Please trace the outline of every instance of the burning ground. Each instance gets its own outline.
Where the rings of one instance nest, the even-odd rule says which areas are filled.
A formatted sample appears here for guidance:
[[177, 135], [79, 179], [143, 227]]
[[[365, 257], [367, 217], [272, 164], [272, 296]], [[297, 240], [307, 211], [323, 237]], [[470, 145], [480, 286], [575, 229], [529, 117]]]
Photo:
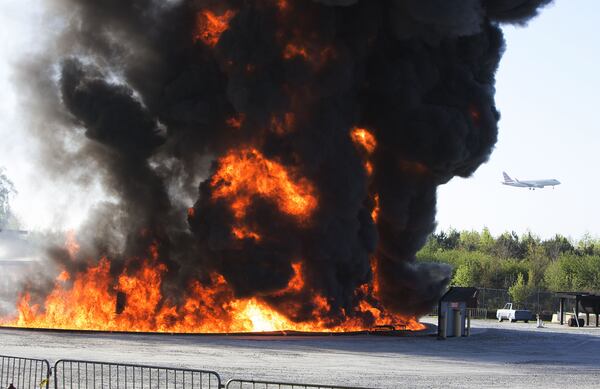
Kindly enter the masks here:
[[16, 326], [139, 331], [220, 332], [292, 329], [311, 331], [344, 331], [387, 325], [418, 330], [415, 317], [431, 308], [448, 283], [449, 269], [440, 265], [415, 263], [415, 254], [435, 225], [436, 187], [456, 176], [468, 176], [486, 161], [496, 141], [499, 116], [494, 104], [494, 75], [505, 47], [499, 23], [526, 23], [548, 0], [468, 0], [451, 3], [440, 0], [323, 0], [187, 1], [53, 0], [58, 34], [50, 50], [23, 67], [23, 77], [37, 99], [28, 103], [41, 126], [32, 125], [32, 134], [42, 143], [49, 173], [83, 184], [99, 179], [111, 200], [98, 205], [87, 224], [64, 244], [47, 250], [57, 276], [45, 284], [26, 283], [18, 303], [18, 318], [3, 321]]

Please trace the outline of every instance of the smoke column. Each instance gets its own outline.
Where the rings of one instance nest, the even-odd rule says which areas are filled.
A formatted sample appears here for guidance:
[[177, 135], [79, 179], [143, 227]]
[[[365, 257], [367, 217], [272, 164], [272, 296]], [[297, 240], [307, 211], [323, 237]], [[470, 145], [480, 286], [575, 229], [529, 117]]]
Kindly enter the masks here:
[[286, 297], [277, 292], [289, 285], [295, 274], [294, 264], [301, 262], [306, 290], [326, 297], [332, 322], [354, 311], [360, 286], [377, 280], [377, 291], [384, 309], [412, 316], [428, 311], [449, 282], [450, 270], [441, 265], [415, 263], [415, 255], [435, 227], [436, 188], [456, 176], [468, 177], [488, 158], [496, 142], [499, 114], [494, 101], [495, 74], [505, 46], [500, 24], [524, 24], [551, 0], [198, 0], [194, 1], [120, 0], [53, 0], [61, 18], [59, 36], [43, 57], [29, 63], [25, 78], [39, 100], [31, 103], [39, 120], [47, 124], [32, 131], [44, 144], [50, 174], [68, 176], [83, 182], [99, 178], [113, 201], [99, 205], [80, 235], [82, 249], [75, 259], [68, 250], [53, 248], [50, 255], [62, 266], [77, 273], [90, 265], [89, 258], [111, 255], [111, 274], [119, 274], [131, 258], [143, 257], [152, 243], [156, 243], [159, 262], [167, 267], [162, 293], [177, 302], [190, 281], [208, 282], [212, 271], [222, 275], [238, 298], [257, 296], [295, 321], [310, 320], [315, 304], [310, 292]]

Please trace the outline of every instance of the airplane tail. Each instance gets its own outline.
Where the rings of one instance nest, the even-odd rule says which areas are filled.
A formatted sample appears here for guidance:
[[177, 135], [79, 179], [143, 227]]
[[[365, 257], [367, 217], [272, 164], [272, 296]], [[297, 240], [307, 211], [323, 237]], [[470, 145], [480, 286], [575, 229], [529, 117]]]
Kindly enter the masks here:
[[503, 172], [504, 182], [507, 183], [514, 183], [515, 181], [505, 172]]

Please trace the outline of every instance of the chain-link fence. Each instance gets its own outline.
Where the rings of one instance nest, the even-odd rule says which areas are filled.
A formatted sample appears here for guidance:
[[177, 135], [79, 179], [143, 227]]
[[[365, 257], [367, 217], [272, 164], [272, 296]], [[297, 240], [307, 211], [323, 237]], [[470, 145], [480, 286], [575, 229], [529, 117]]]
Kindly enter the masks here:
[[[530, 311], [534, 314], [539, 314], [542, 319], [548, 321], [552, 319], [552, 314], [559, 312], [559, 299], [554, 292], [540, 291], [534, 291], [524, 302], [519, 302], [513, 301], [507, 289], [478, 288], [479, 291], [477, 299], [478, 304], [476, 309], [469, 309], [471, 318], [483, 319], [484, 318], [495, 319], [497, 310], [503, 308], [506, 303], [513, 303], [514, 309], [526, 309]], [[575, 305], [575, 300], [566, 299], [564, 308], [565, 312], [573, 312]], [[437, 316], [437, 305], [432, 310], [431, 315]]]
[[[511, 302], [516, 309], [527, 309], [534, 313], [546, 316], [559, 311], [559, 299], [554, 293], [540, 290], [531, 293], [526, 300], [521, 302], [513, 301], [507, 289], [479, 288], [478, 299], [478, 307], [487, 309], [495, 318], [495, 311], [503, 307], [506, 303]], [[574, 307], [574, 302], [567, 301], [564, 311], [571, 311]]]

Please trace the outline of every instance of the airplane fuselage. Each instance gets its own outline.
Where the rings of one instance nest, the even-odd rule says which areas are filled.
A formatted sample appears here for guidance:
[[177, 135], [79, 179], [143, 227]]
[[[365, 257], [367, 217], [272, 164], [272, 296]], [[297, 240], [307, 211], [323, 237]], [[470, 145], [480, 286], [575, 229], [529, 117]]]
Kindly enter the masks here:
[[502, 184], [509, 186], [527, 188], [534, 189], [538, 188], [540, 189], [549, 186], [553, 187], [561, 184], [561, 182], [555, 179], [531, 180], [522, 181], [515, 179], [511, 181], [503, 181]]

